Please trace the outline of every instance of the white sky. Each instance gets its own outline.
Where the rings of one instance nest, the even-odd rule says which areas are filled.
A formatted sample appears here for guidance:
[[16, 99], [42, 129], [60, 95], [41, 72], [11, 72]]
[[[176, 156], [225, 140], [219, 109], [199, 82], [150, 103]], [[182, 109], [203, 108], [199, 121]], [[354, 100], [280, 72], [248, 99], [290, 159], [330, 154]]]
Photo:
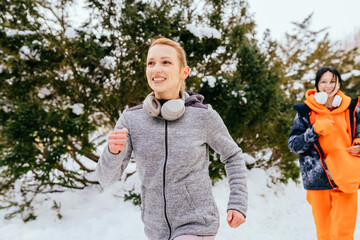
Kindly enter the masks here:
[[344, 41], [352, 38], [356, 31], [360, 31], [360, 0], [275, 0], [248, 0], [250, 7], [250, 12], [254, 14], [254, 18], [257, 25], [257, 33], [262, 35], [266, 28], [270, 29], [271, 33], [271, 36], [277, 40], [282, 40], [286, 31], [290, 31], [293, 27], [292, 22], [302, 22], [309, 14], [314, 13], [312, 19], [311, 30], [319, 30], [326, 27], [329, 27], [330, 39]]

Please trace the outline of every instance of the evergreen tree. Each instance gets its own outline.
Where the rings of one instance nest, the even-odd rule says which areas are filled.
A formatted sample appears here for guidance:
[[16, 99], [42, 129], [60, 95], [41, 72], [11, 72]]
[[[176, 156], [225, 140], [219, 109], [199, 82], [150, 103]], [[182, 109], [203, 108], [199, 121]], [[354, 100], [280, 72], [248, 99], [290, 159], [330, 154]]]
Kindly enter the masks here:
[[[152, 2], [128, 0], [120, 1], [104, 1], [90, 0], [86, 2], [88, 15], [72, 20], [71, 10], [78, 2], [69, 0], [55, 1], [35, 1], [17, 0], [0, 2], [0, 62], [1, 108], [0, 112], [1, 124], [0, 134], [2, 138], [0, 143], [1, 151], [0, 169], [1, 183], [0, 190], [1, 208], [14, 208], [14, 214], [21, 213], [25, 221], [37, 218], [32, 211], [32, 201], [37, 194], [42, 193], [61, 191], [67, 188], [81, 189], [96, 182], [92, 174], [98, 158], [97, 148], [104, 143], [104, 136], [108, 130], [112, 129], [122, 110], [140, 103], [149, 91], [145, 78], [145, 62], [147, 47], [151, 39], [160, 35], [175, 39], [183, 45], [188, 55], [189, 63], [193, 71], [187, 82], [188, 89], [197, 91], [204, 76], [218, 76], [231, 73], [234, 59], [247, 34], [252, 32], [254, 24], [246, 12], [246, 3], [242, 1], [206, 1], [194, 3], [190, 1], [156, 1]], [[19, 202], [13, 195], [20, 192], [23, 199]]]

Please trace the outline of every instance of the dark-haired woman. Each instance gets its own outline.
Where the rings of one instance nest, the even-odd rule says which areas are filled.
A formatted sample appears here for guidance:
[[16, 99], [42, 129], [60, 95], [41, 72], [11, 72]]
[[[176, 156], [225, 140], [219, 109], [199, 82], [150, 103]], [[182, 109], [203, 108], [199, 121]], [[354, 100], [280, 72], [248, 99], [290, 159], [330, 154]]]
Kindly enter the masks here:
[[304, 186], [307, 191], [307, 201], [311, 204], [316, 227], [318, 240], [348, 240], [353, 239], [357, 214], [357, 193], [360, 183], [360, 111], [358, 107], [359, 98], [352, 99], [339, 90], [342, 84], [341, 75], [334, 67], [324, 67], [317, 71], [315, 82], [316, 89], [307, 90], [305, 103], [293, 106], [297, 111], [289, 138], [288, 147], [295, 153], [300, 154], [300, 168]]

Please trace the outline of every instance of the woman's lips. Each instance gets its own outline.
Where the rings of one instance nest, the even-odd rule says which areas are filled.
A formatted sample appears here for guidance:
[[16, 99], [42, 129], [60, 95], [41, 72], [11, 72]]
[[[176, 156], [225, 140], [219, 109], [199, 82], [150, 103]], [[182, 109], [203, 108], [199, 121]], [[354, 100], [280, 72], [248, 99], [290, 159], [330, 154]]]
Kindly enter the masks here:
[[157, 83], [161, 83], [165, 81], [167, 79], [163, 77], [155, 77], [151, 79], [154, 81], [152, 82]]

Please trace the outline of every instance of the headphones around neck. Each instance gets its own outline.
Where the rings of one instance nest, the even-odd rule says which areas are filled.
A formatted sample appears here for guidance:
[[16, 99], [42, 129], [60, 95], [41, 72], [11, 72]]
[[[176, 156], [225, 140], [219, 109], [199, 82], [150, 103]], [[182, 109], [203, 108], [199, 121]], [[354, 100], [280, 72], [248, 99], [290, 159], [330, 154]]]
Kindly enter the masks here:
[[[327, 101], [328, 97], [328, 94], [324, 92], [316, 92], [314, 96], [316, 101], [320, 104], [324, 105]], [[337, 108], [335, 107], [339, 107], [342, 101], [342, 99], [339, 95], [335, 95], [332, 103], [332, 107]]]
[[159, 116], [161, 112], [161, 116], [166, 120], [172, 121], [178, 119], [184, 114], [185, 110], [185, 95], [187, 94], [181, 91], [180, 93], [182, 98], [178, 99], [172, 99], [167, 101], [161, 106], [160, 102], [155, 97], [155, 93], [151, 92], [145, 99], [143, 103], [143, 108], [145, 112], [148, 116], [155, 117]]

